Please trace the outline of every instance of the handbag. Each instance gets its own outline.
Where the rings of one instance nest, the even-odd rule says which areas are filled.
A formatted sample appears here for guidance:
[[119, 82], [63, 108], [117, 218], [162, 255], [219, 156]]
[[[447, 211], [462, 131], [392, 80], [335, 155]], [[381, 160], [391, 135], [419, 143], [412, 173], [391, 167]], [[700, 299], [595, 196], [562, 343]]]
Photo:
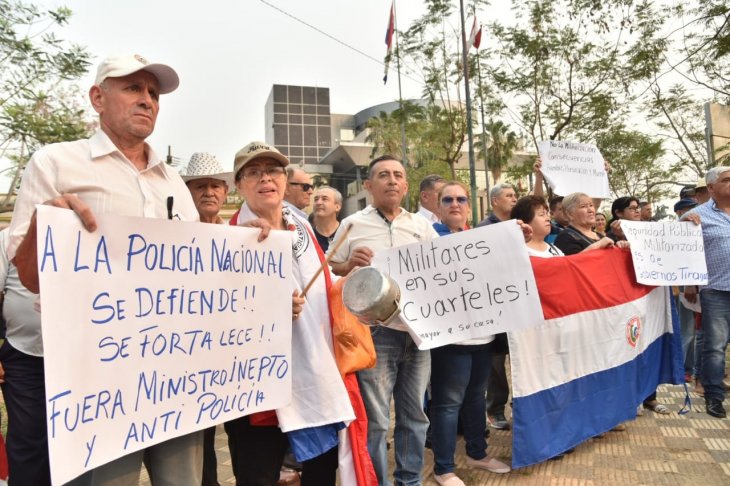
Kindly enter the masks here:
[[363, 324], [356, 316], [349, 312], [344, 303], [342, 291], [346, 278], [342, 278], [330, 285], [328, 290], [335, 359], [340, 372], [343, 376], [360, 370], [374, 367], [376, 362], [376, 353], [369, 327]]

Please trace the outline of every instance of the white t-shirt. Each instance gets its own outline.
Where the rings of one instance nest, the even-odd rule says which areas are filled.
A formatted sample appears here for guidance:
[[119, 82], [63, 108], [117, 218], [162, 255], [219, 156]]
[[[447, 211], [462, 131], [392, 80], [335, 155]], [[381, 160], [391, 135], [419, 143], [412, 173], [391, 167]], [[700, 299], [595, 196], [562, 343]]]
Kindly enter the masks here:
[[7, 228], [0, 232], [0, 276], [5, 293], [2, 311], [6, 324], [6, 338], [11, 345], [20, 352], [33, 356], [43, 357], [43, 348], [41, 324], [41, 316], [35, 307], [38, 296], [25, 288], [19, 280], [17, 268], [8, 260], [5, 249], [9, 232]]
[[551, 244], [546, 244], [548, 245], [547, 249], [540, 251], [527, 246], [528, 255], [537, 257], [546, 258], [550, 258], [556, 256], [564, 256], [564, 253], [557, 247]]

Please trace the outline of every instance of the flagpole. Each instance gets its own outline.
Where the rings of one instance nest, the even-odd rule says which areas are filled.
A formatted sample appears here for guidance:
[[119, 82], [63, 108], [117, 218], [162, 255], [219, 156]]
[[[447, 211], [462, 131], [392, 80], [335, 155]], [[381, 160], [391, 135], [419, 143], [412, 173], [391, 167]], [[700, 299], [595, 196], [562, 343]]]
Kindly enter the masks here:
[[[393, 0], [394, 18], [394, 28], [397, 66], [398, 90], [399, 97], [398, 98], [401, 115], [401, 129], [402, 155], [402, 160], [404, 167], [408, 168], [407, 143], [406, 138], [405, 123], [406, 113], [404, 112], [403, 105], [401, 81], [400, 56], [399, 51], [399, 38], [397, 26], [397, 12], [396, 1]], [[405, 202], [406, 210], [410, 211], [410, 197], [408, 197]]]
[[476, 225], [479, 221], [478, 217], [476, 176], [473, 139], [472, 120], [471, 99], [469, 85], [468, 60], [468, 50], [466, 40], [463, 0], [460, 0], [461, 33], [462, 41], [462, 60], [464, 73], [466, 109], [469, 159], [470, 182], [472, 213], [472, 225]]
[[484, 114], [484, 95], [480, 63], [479, 48], [477, 48], [476, 56], [477, 60], [478, 79], [480, 96], [481, 103], [480, 108], [481, 115], [482, 133], [483, 136], [482, 141], [484, 158], [484, 162], [486, 186], [485, 190], [487, 205], [487, 214], [490, 210], [491, 206], [491, 200], [489, 194], [490, 190], [489, 173], [489, 169], [486, 134]]

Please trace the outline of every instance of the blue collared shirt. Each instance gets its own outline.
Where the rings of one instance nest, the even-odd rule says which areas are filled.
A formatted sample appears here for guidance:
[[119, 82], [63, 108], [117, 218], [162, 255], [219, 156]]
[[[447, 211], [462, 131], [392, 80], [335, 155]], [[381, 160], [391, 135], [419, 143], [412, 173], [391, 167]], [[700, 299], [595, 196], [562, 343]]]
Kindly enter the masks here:
[[706, 262], [708, 270], [708, 288], [724, 291], [730, 291], [730, 215], [723, 210], [718, 208], [714, 200], [710, 199], [709, 201], [693, 209], [690, 213], [694, 213], [700, 215]]

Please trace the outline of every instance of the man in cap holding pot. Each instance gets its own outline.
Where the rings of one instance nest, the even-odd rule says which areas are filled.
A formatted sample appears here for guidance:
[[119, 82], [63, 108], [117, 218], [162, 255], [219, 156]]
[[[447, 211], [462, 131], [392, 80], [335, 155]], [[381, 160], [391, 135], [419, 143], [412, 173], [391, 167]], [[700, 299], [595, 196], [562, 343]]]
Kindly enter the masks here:
[[[394, 396], [396, 409], [395, 440], [396, 468], [394, 474], [396, 482], [403, 485], [420, 485], [426, 434], [429, 422], [422, 406], [430, 374], [430, 351], [420, 351], [399, 318], [387, 327], [379, 326], [370, 328], [378, 360], [375, 367], [358, 372], [358, 379], [368, 418], [368, 448], [374, 464], [379, 485], [391, 485], [388, 475], [388, 456], [386, 443], [390, 420], [390, 401]], [[358, 266], [369, 266], [375, 251], [433, 239], [438, 236], [429, 221], [419, 215], [408, 212], [399, 205], [409, 189], [405, 169], [400, 160], [385, 154], [370, 163], [365, 187], [373, 198], [370, 206], [344, 219], [330, 246], [332, 268], [337, 275], [345, 275]], [[345, 233], [343, 229], [351, 226], [342, 245], [338, 246]]]
[[[42, 204], [75, 210], [87, 230], [96, 230], [95, 215], [103, 213], [116, 215], [197, 221], [199, 217], [188, 190], [179, 175], [160, 158], [144, 140], [153, 132], [159, 109], [159, 96], [175, 90], [179, 84], [178, 74], [165, 64], [151, 64], [139, 55], [108, 57], [99, 65], [95, 82], [89, 92], [91, 104], [99, 116], [100, 127], [90, 139], [48, 145], [38, 150], [29, 161], [22, 180], [11, 224], [8, 257], [14, 259], [22, 283], [33, 292], [39, 292], [36, 244], [35, 204]], [[122, 457], [88, 472], [70, 483], [98, 485], [137, 485], [143, 456], [146, 452], [150, 476], [153, 484], [200, 486], [202, 471], [202, 431], [166, 441]], [[5, 361], [14, 352], [4, 347], [0, 360]], [[6, 380], [13, 379], [8, 371]]]

